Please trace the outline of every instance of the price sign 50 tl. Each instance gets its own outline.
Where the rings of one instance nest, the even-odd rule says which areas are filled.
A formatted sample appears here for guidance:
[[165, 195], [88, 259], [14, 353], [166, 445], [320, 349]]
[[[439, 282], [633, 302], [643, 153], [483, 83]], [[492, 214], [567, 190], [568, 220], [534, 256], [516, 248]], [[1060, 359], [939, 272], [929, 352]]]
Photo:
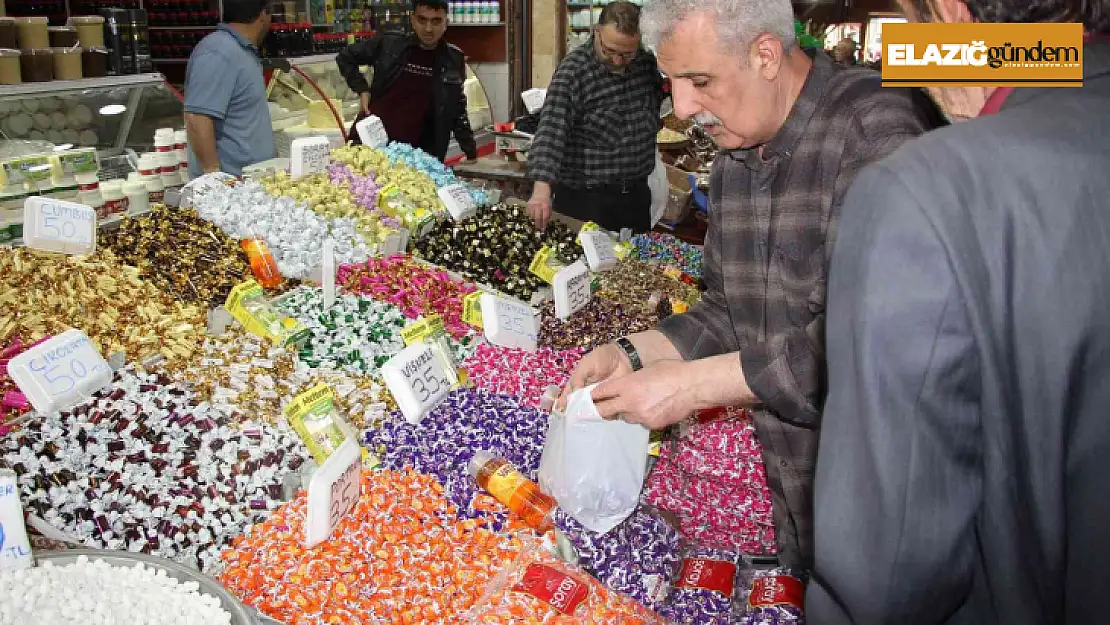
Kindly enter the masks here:
[[67, 408], [79, 403], [110, 382], [114, 373], [87, 336], [79, 330], [71, 329], [48, 340], [13, 358], [8, 365], [9, 374], [38, 412], [51, 412]]
[[27, 198], [24, 204], [25, 243], [29, 247], [41, 250], [84, 255], [91, 254], [96, 249], [97, 220], [96, 213], [91, 207], [77, 203], [36, 196]]

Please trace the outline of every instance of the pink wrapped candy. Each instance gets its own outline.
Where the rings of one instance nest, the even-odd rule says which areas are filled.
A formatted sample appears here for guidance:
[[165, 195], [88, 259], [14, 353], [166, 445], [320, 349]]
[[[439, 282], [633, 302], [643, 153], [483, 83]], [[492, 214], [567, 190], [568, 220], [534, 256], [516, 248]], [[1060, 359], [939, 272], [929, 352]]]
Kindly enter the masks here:
[[517, 396], [523, 406], [539, 407], [541, 398], [548, 386], [565, 386], [571, 373], [585, 352], [581, 349], [557, 350], [541, 348], [533, 352], [520, 349], [501, 347], [488, 344], [478, 345], [475, 353], [463, 364], [471, 381], [476, 387], [500, 394]]

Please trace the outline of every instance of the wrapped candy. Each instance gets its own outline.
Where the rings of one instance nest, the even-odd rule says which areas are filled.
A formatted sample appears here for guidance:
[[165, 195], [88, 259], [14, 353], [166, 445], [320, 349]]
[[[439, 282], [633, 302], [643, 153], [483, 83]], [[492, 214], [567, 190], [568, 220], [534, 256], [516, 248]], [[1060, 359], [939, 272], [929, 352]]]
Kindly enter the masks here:
[[601, 345], [614, 341], [618, 338], [654, 328], [655, 316], [638, 308], [626, 309], [620, 305], [604, 299], [595, 298], [566, 320], [559, 320], [555, 314], [554, 303], [549, 301], [541, 309], [541, 326], [539, 334], [539, 346], [557, 349], [567, 349], [580, 348], [590, 351]]
[[261, 183], [267, 192], [277, 197], [290, 197], [327, 219], [342, 219], [349, 220], [357, 231], [368, 241], [382, 241], [386, 235], [375, 212], [367, 211], [356, 203], [349, 186], [333, 184], [328, 174], [322, 173], [305, 176], [295, 180], [284, 172], [278, 172], [272, 176], [261, 179]]
[[571, 373], [583, 354], [582, 349], [558, 350], [540, 348], [534, 351], [496, 346], [482, 342], [476, 348], [472, 356], [463, 363], [473, 386], [495, 393], [517, 397], [523, 406], [540, 407], [542, 397], [549, 386], [563, 387], [568, 381]]
[[664, 603], [658, 610], [660, 615], [677, 624], [686, 625], [729, 625], [736, 623], [743, 611], [742, 602], [751, 572], [745, 570], [745, 564], [739, 551], [715, 549], [691, 544], [683, 549], [681, 559], [676, 565], [669, 593]]
[[701, 277], [701, 273], [703, 261], [703, 250], [699, 247], [685, 242], [673, 235], [651, 232], [633, 236], [634, 253], [638, 259], [659, 265], [675, 267], [682, 273], [690, 276], [696, 280]]
[[804, 595], [805, 583], [803, 578], [786, 569], [750, 571], [750, 580], [744, 593], [745, 612], [739, 621], [740, 625], [804, 625]]
[[[442, 162], [420, 149], [405, 143], [392, 142], [383, 150], [394, 163], [403, 163], [428, 175], [438, 188], [454, 184], [460, 184], [453, 171], [445, 166]], [[481, 190], [467, 187], [475, 206], [485, 206], [489, 204], [488, 194]]]

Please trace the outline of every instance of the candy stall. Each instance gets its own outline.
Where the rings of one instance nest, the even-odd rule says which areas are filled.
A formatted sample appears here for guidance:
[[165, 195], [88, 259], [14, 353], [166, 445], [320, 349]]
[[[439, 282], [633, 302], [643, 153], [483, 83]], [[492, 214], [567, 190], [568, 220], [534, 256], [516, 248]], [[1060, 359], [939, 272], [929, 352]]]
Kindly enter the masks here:
[[[409, 145], [332, 147], [325, 136], [291, 140], [289, 167], [255, 171], [241, 179], [211, 174], [184, 184], [176, 206], [153, 200], [146, 211], [121, 213], [111, 229], [88, 204], [44, 194], [25, 204], [22, 242], [0, 246], [0, 491], [0, 586], [13, 601], [0, 610], [0, 623], [11, 623], [128, 622], [284, 624], [727, 624], [800, 624], [802, 577], [777, 567], [771, 505], [760, 445], [746, 411], [727, 407], [699, 414], [662, 433], [598, 419], [588, 434], [573, 414], [594, 408], [588, 395], [574, 394], [565, 411], [554, 409], [554, 399], [585, 352], [686, 310], [700, 298], [701, 249], [665, 233], [622, 238], [590, 224], [534, 230], [520, 201], [500, 198], [460, 181], [449, 168]], [[629, 469], [624, 477], [581, 483], [582, 460]], [[630, 455], [587, 451], [620, 439]], [[86, 589], [79, 603], [62, 597], [76, 583]], [[610, 428], [637, 428], [627, 437]]]

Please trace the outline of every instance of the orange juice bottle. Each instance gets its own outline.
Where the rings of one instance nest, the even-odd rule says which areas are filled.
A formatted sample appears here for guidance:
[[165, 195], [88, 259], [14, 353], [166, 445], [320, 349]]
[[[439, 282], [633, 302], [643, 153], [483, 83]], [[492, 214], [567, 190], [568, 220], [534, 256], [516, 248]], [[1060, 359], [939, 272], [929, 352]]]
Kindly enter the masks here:
[[274, 258], [263, 240], [259, 238], [251, 238], [241, 240], [241, 246], [247, 254], [255, 279], [264, 288], [275, 288], [281, 284], [282, 278]]
[[538, 485], [526, 477], [505, 459], [495, 457], [485, 451], [480, 450], [475, 453], [468, 466], [468, 473], [477, 480], [478, 484], [520, 517], [530, 526], [543, 533], [553, 528], [552, 516], [557, 504], [554, 499], [541, 491]]

